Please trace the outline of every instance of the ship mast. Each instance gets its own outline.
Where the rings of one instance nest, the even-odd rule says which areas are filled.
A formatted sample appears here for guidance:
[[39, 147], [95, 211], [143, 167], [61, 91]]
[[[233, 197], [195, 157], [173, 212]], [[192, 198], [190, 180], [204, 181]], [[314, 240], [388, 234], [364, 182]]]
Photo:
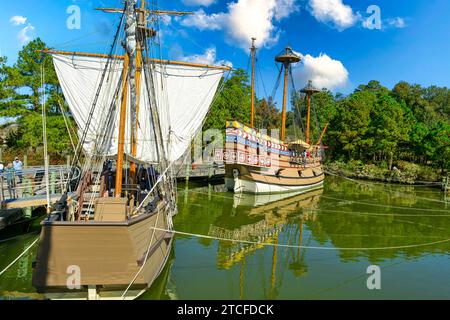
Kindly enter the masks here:
[[[126, 0], [125, 5], [125, 9], [103, 8], [97, 9], [105, 12], [116, 13], [124, 12], [126, 20], [125, 28], [126, 36], [126, 51], [124, 57], [123, 81], [122, 85], [123, 89], [120, 113], [120, 118], [118, 148], [116, 171], [116, 184], [115, 197], [121, 197], [123, 188], [123, 172], [125, 156], [125, 136], [127, 117], [127, 109], [128, 85], [131, 89], [130, 96], [131, 105], [130, 107], [131, 121], [131, 155], [134, 159], [137, 154], [137, 133], [139, 126], [139, 121], [141, 78], [143, 67], [143, 57], [142, 52], [144, 39], [148, 37], [153, 37], [157, 34], [155, 30], [147, 28], [147, 16], [150, 14], [160, 15], [164, 14], [183, 15], [193, 14], [189, 12], [163, 11], [150, 10], [146, 10], [146, 0], [141, 0], [140, 8], [136, 8], [138, 0]], [[136, 164], [133, 160], [130, 165], [130, 177], [133, 184], [135, 182], [136, 174]]]
[[279, 55], [275, 59], [275, 61], [282, 64], [282, 68], [284, 68], [284, 86], [283, 97], [282, 114], [281, 137], [280, 136], [281, 141], [284, 141], [286, 137], [286, 110], [289, 85], [289, 76], [291, 69], [291, 64], [300, 62], [301, 58], [293, 52], [293, 51], [290, 47], [286, 47], [284, 51]]
[[116, 169], [115, 197], [121, 197], [122, 191], [123, 169], [125, 149], [125, 138], [126, 116], [127, 105], [128, 87], [128, 76], [129, 56], [127, 52], [125, 55], [123, 73], [123, 81], [122, 85], [123, 89], [122, 95], [122, 99], [120, 111], [119, 139], [118, 140], [118, 149]]
[[252, 38], [251, 56], [252, 62], [252, 69], [251, 90], [251, 120], [250, 124], [252, 128], [254, 128], [255, 116], [255, 68], [256, 52], [256, 48], [255, 44], [256, 38]]
[[[307, 110], [306, 139], [306, 143], [309, 144], [311, 143], [310, 134], [311, 114], [311, 99], [312, 95], [318, 92], [320, 92], [320, 90], [314, 87], [313, 88], [312, 82], [313, 81], [309, 80], [308, 84], [305, 88], [300, 91], [305, 94], [307, 98]], [[323, 137], [321, 137], [319, 141], [321, 141]]]
[[[136, 61], [136, 113], [135, 118], [136, 122], [132, 134], [131, 141], [132, 145], [131, 150], [131, 154], [134, 159], [137, 155], [137, 132], [139, 128], [139, 122], [140, 100], [141, 84], [142, 66], [143, 68], [142, 59], [142, 48], [141, 41], [138, 40], [137, 44]], [[138, 30], [144, 29], [146, 26], [146, 20], [145, 9], [146, 1], [142, 0], [140, 9], [138, 13]], [[136, 175], [136, 163], [132, 162], [130, 166], [130, 174], [132, 183], [136, 182], [135, 181]], [[140, 39], [139, 35], [137, 39]]]

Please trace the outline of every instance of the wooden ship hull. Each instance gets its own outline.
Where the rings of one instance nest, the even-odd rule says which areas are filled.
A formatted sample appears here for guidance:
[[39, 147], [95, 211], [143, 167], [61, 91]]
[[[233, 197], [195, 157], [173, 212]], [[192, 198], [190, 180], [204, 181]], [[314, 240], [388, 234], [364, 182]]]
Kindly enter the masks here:
[[[169, 230], [168, 214], [162, 204], [155, 211], [126, 220], [114, 219], [109, 210], [107, 221], [96, 219], [85, 223], [57, 221], [43, 221], [39, 248], [33, 272], [33, 285], [41, 294], [50, 299], [84, 299], [88, 300], [111, 299], [134, 299], [146, 291], [157, 278], [164, 267], [170, 252], [172, 241], [172, 233], [154, 229]], [[117, 207], [117, 200], [110, 198], [114, 202], [113, 206]], [[122, 296], [129, 286], [126, 296]]]
[[224, 159], [226, 169], [225, 178], [226, 189], [238, 193], [267, 194], [280, 193], [305, 192], [323, 187], [324, 175], [320, 157], [302, 158], [300, 154], [290, 150], [285, 144], [278, 140], [273, 139], [236, 121], [229, 121], [227, 125], [226, 146], [222, 154], [217, 154]]

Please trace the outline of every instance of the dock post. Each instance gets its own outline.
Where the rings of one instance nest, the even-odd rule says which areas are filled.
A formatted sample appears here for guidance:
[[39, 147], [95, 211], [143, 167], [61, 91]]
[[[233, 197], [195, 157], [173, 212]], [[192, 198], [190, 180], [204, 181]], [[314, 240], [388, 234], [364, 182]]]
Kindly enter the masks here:
[[24, 159], [23, 163], [24, 167], [24, 169], [27, 169], [28, 167], [28, 159], [27, 154], [25, 154], [23, 159]]
[[[25, 198], [33, 196], [32, 195], [32, 181], [29, 177], [25, 176], [23, 178], [22, 189], [22, 193], [21, 197]], [[31, 218], [32, 216], [32, 207], [26, 207], [22, 209], [26, 218]]]
[[189, 187], [189, 181], [187, 180], [185, 184], [184, 200], [185, 205], [189, 204], [188, 203]]
[[54, 172], [51, 172], [50, 184], [51, 188], [51, 194], [56, 194], [56, 172], [52, 171]]
[[0, 180], [1, 182], [1, 202], [3, 203], [5, 201], [4, 192], [4, 178], [2, 173]]
[[209, 170], [208, 179], [211, 180], [212, 178], [214, 173], [214, 169], [212, 165], [209, 166]]
[[186, 163], [186, 168], [185, 179], [188, 183], [189, 180], [190, 172], [190, 167], [189, 163]]

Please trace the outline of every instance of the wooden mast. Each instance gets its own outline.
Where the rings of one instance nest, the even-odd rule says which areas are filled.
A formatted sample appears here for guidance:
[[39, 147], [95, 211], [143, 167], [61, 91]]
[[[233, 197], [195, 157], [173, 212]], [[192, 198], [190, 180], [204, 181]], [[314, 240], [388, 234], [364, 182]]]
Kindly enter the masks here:
[[289, 66], [290, 65], [285, 65], [284, 68], [285, 68], [284, 83], [283, 99], [282, 110], [282, 115], [281, 134], [281, 141], [285, 142], [286, 132], [286, 107], [287, 103], [288, 87]]
[[288, 92], [288, 85], [290, 69], [290, 64], [300, 62], [301, 58], [293, 52], [293, 51], [290, 47], [286, 47], [284, 51], [275, 58], [276, 62], [282, 63], [285, 70], [284, 81], [284, 91], [283, 95], [282, 116], [281, 135], [280, 140], [284, 142], [286, 135], [286, 111]]
[[307, 144], [311, 144], [310, 130], [311, 124], [311, 99], [312, 95], [318, 92], [320, 92], [320, 90], [314, 87], [311, 80], [310, 81], [309, 79], [308, 84], [305, 88], [300, 91], [305, 94], [306, 94], [307, 103], [307, 107], [306, 134], [306, 140]]
[[306, 135], [306, 143], [309, 144], [310, 144], [310, 132], [311, 108], [311, 95], [309, 94], [307, 94], [307, 118]]
[[255, 42], [256, 38], [252, 38], [251, 56], [252, 62], [252, 69], [251, 90], [251, 120], [250, 124], [252, 128], [254, 128], [255, 116], [255, 63], [256, 51]]
[[128, 86], [128, 79], [129, 55], [128, 53], [125, 53], [123, 74], [122, 89], [123, 87], [122, 95], [122, 99], [120, 113], [120, 120], [119, 133], [118, 148], [116, 170], [115, 196], [115, 197], [120, 198], [122, 193], [123, 169], [124, 162], [125, 144], [125, 136], [126, 118], [127, 108]]
[[[138, 30], [138, 36], [136, 58], [136, 119], [135, 130], [132, 134], [132, 139], [131, 154], [134, 159], [137, 155], [137, 138], [139, 127], [140, 98], [141, 87], [141, 83], [142, 67], [143, 67], [142, 60], [142, 48]], [[145, 7], [146, 3], [145, 0], [141, 0], [141, 9], [138, 13], [138, 24], [145, 24]], [[135, 183], [136, 177], [136, 163], [132, 162], [130, 166], [130, 176], [132, 183]], [[142, 26], [143, 25], [139, 25], [138, 28]]]

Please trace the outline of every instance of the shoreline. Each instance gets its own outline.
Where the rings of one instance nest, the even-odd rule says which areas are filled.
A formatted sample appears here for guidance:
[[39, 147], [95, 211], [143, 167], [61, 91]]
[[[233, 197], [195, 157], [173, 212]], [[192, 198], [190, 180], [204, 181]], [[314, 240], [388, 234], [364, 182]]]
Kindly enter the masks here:
[[[397, 169], [395, 170], [381, 169], [373, 165], [365, 165], [354, 168], [348, 168], [352, 164], [340, 162], [333, 162], [329, 163], [325, 163], [323, 166], [326, 174], [338, 176], [350, 179], [365, 181], [394, 184], [406, 186], [424, 186], [432, 188], [442, 188], [442, 183], [443, 175], [440, 175], [438, 179], [431, 179], [427, 180], [422, 177], [419, 178], [408, 172]], [[369, 170], [375, 168], [375, 170]]]

